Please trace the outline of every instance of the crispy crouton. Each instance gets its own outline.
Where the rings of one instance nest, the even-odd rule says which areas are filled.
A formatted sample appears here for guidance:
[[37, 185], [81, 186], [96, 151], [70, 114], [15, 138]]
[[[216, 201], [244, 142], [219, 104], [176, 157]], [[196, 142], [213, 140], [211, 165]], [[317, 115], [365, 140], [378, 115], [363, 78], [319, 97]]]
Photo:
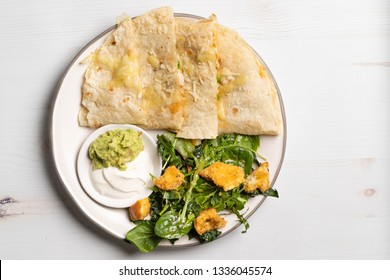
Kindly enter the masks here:
[[139, 200], [135, 203], [129, 207], [129, 212], [130, 220], [133, 221], [142, 220], [146, 218], [150, 212], [150, 207], [151, 205], [148, 197], [140, 200]]
[[225, 219], [219, 216], [214, 208], [210, 208], [205, 210], [201, 211], [197, 218], [194, 221], [194, 225], [195, 229], [199, 235], [201, 235], [206, 232], [208, 232], [212, 230], [221, 228], [225, 226], [227, 222]]
[[245, 181], [244, 174], [244, 170], [240, 167], [233, 165], [220, 162], [216, 162], [211, 165], [203, 170], [199, 172], [199, 175], [204, 178], [212, 181], [219, 187], [226, 191], [233, 189], [237, 187]]
[[264, 162], [255, 170], [248, 176], [244, 183], [244, 188], [245, 192], [249, 193], [253, 192], [257, 189], [258, 189], [263, 193], [268, 189], [270, 188], [269, 173], [269, 168], [268, 162]]
[[153, 180], [154, 185], [163, 190], [173, 190], [178, 188], [182, 183], [184, 179], [184, 175], [174, 166], [169, 166], [165, 171], [163, 175], [158, 178]]

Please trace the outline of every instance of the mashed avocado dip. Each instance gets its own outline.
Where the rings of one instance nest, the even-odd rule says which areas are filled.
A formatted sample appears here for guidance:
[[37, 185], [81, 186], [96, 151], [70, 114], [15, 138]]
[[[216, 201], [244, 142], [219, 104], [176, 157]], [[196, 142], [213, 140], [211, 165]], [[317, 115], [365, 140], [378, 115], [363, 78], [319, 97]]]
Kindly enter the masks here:
[[92, 160], [93, 170], [106, 168], [111, 166], [116, 167], [120, 170], [126, 170], [126, 163], [134, 160], [144, 148], [144, 146], [141, 137], [142, 133], [129, 129], [126, 130], [122, 129], [114, 129], [116, 130], [111, 130], [101, 135], [91, 143], [88, 151], [89, 157]]

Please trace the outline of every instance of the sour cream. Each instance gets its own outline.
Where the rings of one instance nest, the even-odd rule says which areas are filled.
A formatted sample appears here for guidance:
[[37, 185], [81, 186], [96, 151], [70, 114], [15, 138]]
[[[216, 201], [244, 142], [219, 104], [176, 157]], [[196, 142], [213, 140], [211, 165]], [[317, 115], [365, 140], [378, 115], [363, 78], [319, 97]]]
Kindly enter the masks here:
[[[155, 138], [151, 136], [148, 132], [136, 126], [130, 125], [107, 125], [96, 130], [91, 134], [87, 138], [80, 149], [77, 161], [77, 171], [79, 179], [84, 190], [93, 200], [103, 205], [115, 208], [125, 208], [130, 206], [138, 200], [148, 197], [152, 192], [150, 187], [153, 186], [151, 174], [157, 177], [161, 174], [162, 164], [161, 159], [158, 153]], [[111, 167], [93, 170], [92, 163], [88, 156], [88, 149], [91, 143], [100, 135], [110, 130], [119, 129], [131, 129], [142, 132], [142, 140], [144, 145], [144, 149], [133, 161], [126, 163], [127, 169], [122, 171], [115, 167]]]
[[129, 203], [133, 204], [138, 200], [146, 197], [150, 195], [152, 191], [149, 188], [152, 184], [151, 176], [149, 175], [153, 173], [153, 162], [146, 152], [141, 152], [136, 159], [126, 164], [127, 168], [124, 172], [114, 167], [105, 168], [94, 170], [91, 166], [89, 174], [91, 182], [98, 193], [104, 196], [115, 199], [125, 199], [131, 197], [132, 199]]

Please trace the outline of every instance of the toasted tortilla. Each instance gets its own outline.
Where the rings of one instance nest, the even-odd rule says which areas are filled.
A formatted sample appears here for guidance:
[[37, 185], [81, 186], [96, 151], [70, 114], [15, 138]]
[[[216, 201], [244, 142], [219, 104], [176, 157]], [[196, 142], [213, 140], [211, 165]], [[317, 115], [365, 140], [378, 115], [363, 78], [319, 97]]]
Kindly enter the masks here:
[[141, 105], [142, 98], [141, 87], [137, 57], [138, 48], [134, 40], [125, 39], [135, 37], [132, 21], [129, 17], [122, 22], [118, 26], [107, 38], [101, 47], [92, 54], [88, 67], [85, 73], [84, 80], [82, 87], [82, 104], [79, 115], [79, 124], [85, 126], [98, 127], [106, 124], [119, 123], [146, 124], [146, 115]]
[[282, 121], [280, 104], [276, 88], [265, 67], [251, 48], [241, 37], [238, 33], [233, 30], [220, 25], [218, 27], [217, 45], [220, 62], [219, 81], [220, 85], [218, 95], [218, 118], [219, 116], [218, 130], [218, 134], [235, 133], [251, 135], [258, 135], [262, 134], [275, 135], [280, 134]]
[[184, 121], [182, 126], [177, 133], [178, 137], [193, 139], [209, 139], [215, 138], [218, 134], [217, 94], [218, 90], [217, 75], [218, 62], [217, 59], [217, 52], [215, 40], [217, 24], [215, 16], [211, 16], [209, 19], [201, 20], [196, 20], [181, 18], [176, 18], [177, 28], [176, 32], [177, 42], [177, 49], [180, 59], [180, 70], [183, 76], [184, 101], [183, 112]]
[[281, 109], [276, 88], [270, 75], [256, 54], [236, 32], [218, 24], [215, 15], [203, 20], [175, 17], [170, 7], [162, 7], [132, 19], [126, 17], [108, 37], [100, 48], [91, 56], [82, 87], [82, 99], [78, 122], [83, 126], [98, 127], [106, 124], [119, 123], [135, 124], [148, 129], [164, 129], [176, 132], [178, 137], [193, 139], [211, 139], [226, 133], [235, 133], [251, 135], [269, 134], [276, 135], [280, 133], [282, 125]]
[[151, 11], [134, 19], [127, 18], [118, 24], [118, 26], [105, 42], [94, 54], [86, 72], [84, 82], [82, 86], [82, 106], [79, 116], [80, 124], [95, 127], [112, 123], [127, 123], [140, 125], [147, 128], [176, 130], [180, 128], [182, 121], [181, 104], [182, 96], [178, 76], [174, 18], [172, 9], [168, 7], [163, 7]]
[[146, 122], [145, 126], [150, 129], [166, 129], [175, 131], [180, 129], [183, 121], [182, 112], [182, 87], [179, 82], [178, 71], [178, 56], [176, 50], [175, 21], [172, 8], [168, 7], [163, 7], [151, 11], [142, 16], [135, 18], [133, 22], [138, 40], [138, 62], [140, 66], [140, 75], [142, 90], [142, 107], [146, 112]]

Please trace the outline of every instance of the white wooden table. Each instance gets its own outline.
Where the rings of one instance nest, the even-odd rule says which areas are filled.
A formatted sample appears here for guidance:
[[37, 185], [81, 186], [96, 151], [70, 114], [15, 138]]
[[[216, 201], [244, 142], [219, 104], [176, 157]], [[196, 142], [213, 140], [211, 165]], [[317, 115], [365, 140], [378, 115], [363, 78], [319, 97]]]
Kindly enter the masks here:
[[[390, 4], [389, 0], [341, 1], [337, 0], [295, 1], [282, 0], [238, 1], [110, 1], [94, 0], [82, 1], [17, 0], [0, 2], [0, 9], [0, 259], [273, 259], [390, 259]], [[124, 13], [134, 16], [161, 5], [171, 5], [176, 12], [190, 13], [205, 16], [215, 12], [221, 23], [237, 30], [259, 52], [274, 74], [282, 93], [286, 110], [288, 127], [287, 148], [283, 167], [275, 186], [280, 192], [280, 199], [268, 199], [249, 220], [251, 227], [245, 235], [238, 229], [217, 241], [201, 246], [172, 250], [159, 249], [149, 254], [140, 254], [127, 244], [103, 232], [84, 216], [69, 197], [55, 174], [48, 138], [50, 106], [56, 84], [70, 61], [86, 43], [114, 23], [117, 16]]]

